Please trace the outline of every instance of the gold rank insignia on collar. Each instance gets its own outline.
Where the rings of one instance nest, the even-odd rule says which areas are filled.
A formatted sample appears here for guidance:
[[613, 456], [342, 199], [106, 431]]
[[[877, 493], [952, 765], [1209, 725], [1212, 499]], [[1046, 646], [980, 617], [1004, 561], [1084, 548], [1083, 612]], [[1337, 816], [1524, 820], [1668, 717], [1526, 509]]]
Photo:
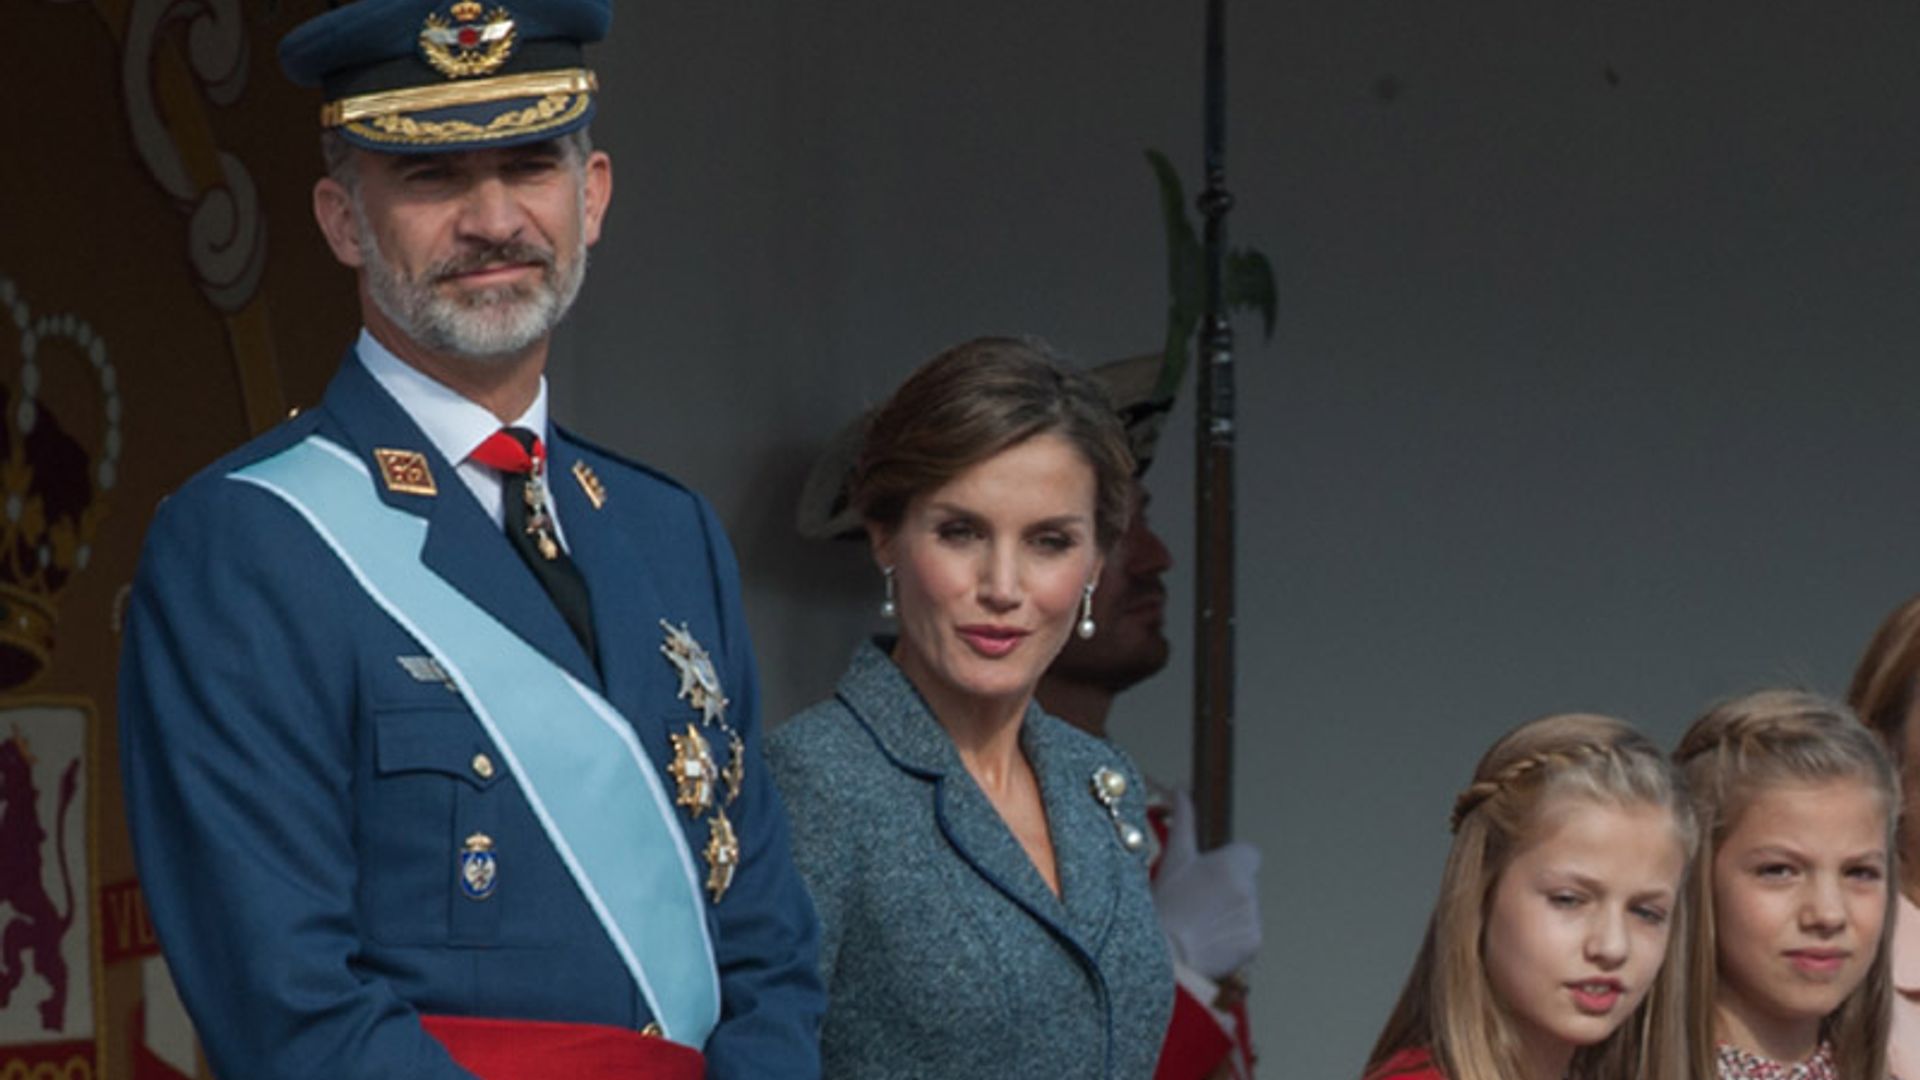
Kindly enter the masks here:
[[730, 886], [740, 860], [740, 848], [733, 828], [723, 809], [717, 809], [709, 821], [710, 831], [708, 843], [703, 854], [710, 870], [706, 884], [714, 903], [718, 903]]
[[607, 500], [606, 488], [591, 468], [584, 460], [575, 460], [571, 470], [595, 510], [601, 509]]
[[437, 487], [424, 454], [418, 451], [378, 448], [372, 452], [380, 470], [381, 478], [389, 491], [404, 494], [432, 497], [437, 495]]

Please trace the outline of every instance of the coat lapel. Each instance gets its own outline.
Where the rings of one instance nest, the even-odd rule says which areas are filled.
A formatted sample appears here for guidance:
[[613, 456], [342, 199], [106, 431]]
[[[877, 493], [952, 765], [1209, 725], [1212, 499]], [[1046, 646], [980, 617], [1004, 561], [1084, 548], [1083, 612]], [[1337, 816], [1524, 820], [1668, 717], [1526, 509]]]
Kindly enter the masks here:
[[[1053, 840], [1062, 903], [1069, 924], [1082, 941], [1103, 941], [1119, 902], [1119, 884], [1130, 870], [1121, 861], [1139, 858], [1125, 851], [1115, 826], [1093, 793], [1092, 779], [1097, 768], [1119, 765], [1103, 758], [1117, 755], [1088, 754], [1083, 740], [1061, 721], [1041, 715], [1037, 709], [1030, 711], [1021, 742], [1038, 778]], [[1143, 805], [1145, 793], [1137, 790], [1126, 797], [1135, 805]]]
[[[562, 433], [550, 440], [548, 489], [555, 502], [569, 550], [589, 587], [598, 650], [606, 662], [605, 695], [631, 721], [639, 721], [675, 695], [675, 670], [659, 652], [666, 632], [658, 622], [669, 614], [653, 584], [643, 550], [666, 550], [665, 542], [653, 547], [628, 534], [621, 524], [647, 519], [603, 506], [596, 508], [575, 468], [582, 460], [579, 449]], [[601, 488], [609, 505], [624, 493]]]
[[[328, 389], [323, 405], [350, 450], [361, 455], [373, 473], [376, 490], [385, 504], [426, 519], [429, 524], [421, 562], [477, 605], [586, 685], [599, 687], [599, 678], [583, 649], [541, 585], [430, 440], [351, 352]], [[418, 452], [425, 460], [437, 492], [430, 496], [397, 491], [382, 481], [376, 449]]]
[[[1062, 899], [1053, 894], [1009, 828], [959, 760], [952, 743], [909, 682], [874, 642], [862, 645], [841, 684], [840, 697], [857, 713], [896, 765], [934, 781], [935, 819], [952, 848], [976, 873], [1085, 955], [1085, 947], [1069, 923]], [[1073, 845], [1075, 838], [1054, 830], [1055, 853]], [[1030, 708], [1028, 726], [1039, 714]]]

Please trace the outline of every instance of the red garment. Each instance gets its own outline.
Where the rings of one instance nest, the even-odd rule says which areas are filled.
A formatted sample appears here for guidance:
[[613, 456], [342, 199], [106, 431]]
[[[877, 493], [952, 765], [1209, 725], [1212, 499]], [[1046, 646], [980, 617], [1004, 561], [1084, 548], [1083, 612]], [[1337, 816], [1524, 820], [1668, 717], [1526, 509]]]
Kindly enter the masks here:
[[[1176, 982], [1174, 1007], [1153, 1080], [1206, 1080], [1219, 1074], [1224, 1065], [1235, 1080], [1253, 1080], [1254, 1054], [1249, 1020], [1244, 999], [1226, 1008], [1232, 1019], [1231, 1030], [1223, 1024], [1221, 1017], [1187, 987]], [[1149, 859], [1150, 879], [1157, 876], [1169, 832], [1172, 808], [1164, 788], [1149, 782], [1147, 816], [1152, 844]]]
[[601, 1025], [429, 1015], [421, 1017], [424, 1029], [441, 1042], [459, 1065], [484, 1080], [703, 1080], [705, 1058], [693, 1048], [628, 1029]]
[[1168, 1030], [1154, 1074], [1154, 1080], [1201, 1080], [1213, 1076], [1233, 1048], [1233, 1043], [1216, 1019], [1197, 998], [1183, 987], [1176, 986], [1175, 1002]]
[[1367, 1075], [1366, 1080], [1447, 1080], [1432, 1062], [1427, 1048], [1411, 1048], [1398, 1051], [1377, 1069]]

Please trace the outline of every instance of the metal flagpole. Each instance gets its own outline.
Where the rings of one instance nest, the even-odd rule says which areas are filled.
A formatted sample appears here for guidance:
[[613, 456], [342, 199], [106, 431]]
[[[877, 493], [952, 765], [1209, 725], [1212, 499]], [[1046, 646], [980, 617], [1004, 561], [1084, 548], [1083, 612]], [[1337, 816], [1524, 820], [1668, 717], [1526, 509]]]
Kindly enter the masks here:
[[1234, 201], [1225, 188], [1224, 0], [1208, 0], [1206, 22], [1204, 120], [1205, 187], [1196, 204], [1204, 216], [1205, 314], [1201, 327], [1196, 402], [1196, 541], [1193, 782], [1199, 844], [1204, 850], [1224, 844], [1231, 836], [1234, 687], [1234, 569], [1235, 565], [1233, 333], [1227, 315], [1224, 266], [1226, 256], [1225, 217]]

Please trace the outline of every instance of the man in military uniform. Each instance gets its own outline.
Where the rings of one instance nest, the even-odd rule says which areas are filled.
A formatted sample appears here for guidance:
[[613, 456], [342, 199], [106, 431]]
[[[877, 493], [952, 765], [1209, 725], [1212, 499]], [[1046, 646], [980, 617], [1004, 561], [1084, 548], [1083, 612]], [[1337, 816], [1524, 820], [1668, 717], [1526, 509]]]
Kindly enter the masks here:
[[364, 328], [320, 404], [208, 468], [161, 506], [148, 537], [127, 618], [120, 693], [123, 767], [139, 866], [161, 941], [216, 1074], [233, 1077], [758, 1077], [817, 1076], [818, 985], [813, 911], [789, 857], [785, 819], [759, 757], [756, 683], [732, 553], [708, 505], [691, 491], [549, 424], [544, 370], [552, 330], [574, 298], [611, 194], [611, 161], [585, 135], [597, 88], [581, 49], [608, 29], [609, 0], [360, 0], [310, 20], [282, 42], [281, 62], [295, 82], [322, 87], [327, 176], [314, 187], [314, 213], [336, 258], [358, 273]]

